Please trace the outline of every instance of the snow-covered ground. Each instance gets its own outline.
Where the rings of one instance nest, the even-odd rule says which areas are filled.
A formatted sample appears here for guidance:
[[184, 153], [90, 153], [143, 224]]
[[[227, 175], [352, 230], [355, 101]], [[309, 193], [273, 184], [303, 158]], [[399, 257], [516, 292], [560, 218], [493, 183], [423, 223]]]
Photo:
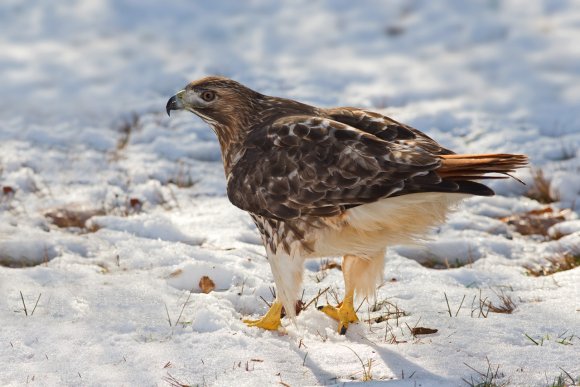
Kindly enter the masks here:
[[[572, 0], [516, 1], [295, 1], [291, 2], [243, 1], [64, 0], [59, 2], [4, 0], [0, 3], [0, 326], [0, 385], [154, 385], [183, 384], [216, 386], [325, 385], [349, 382], [401, 386], [459, 386], [490, 380], [498, 385], [531, 386], [564, 385], [580, 378], [580, 269], [564, 270], [551, 275], [531, 276], [565, 255], [580, 257], [580, 28], [580, 3]], [[176, 113], [170, 120], [163, 112], [166, 100], [190, 80], [211, 74], [227, 75], [265, 93], [298, 99], [322, 106], [353, 105], [377, 110], [417, 127], [458, 152], [509, 152], [529, 154], [533, 168], [517, 173], [527, 186], [510, 179], [493, 183], [497, 197], [469, 199], [424, 249], [395, 246], [388, 251], [384, 285], [378, 290], [377, 305], [361, 304], [361, 322], [339, 337], [334, 323], [311, 304], [285, 332], [268, 332], [246, 327], [240, 318], [265, 313], [273, 282], [256, 229], [248, 215], [228, 203], [217, 141], [209, 128], [189, 113]], [[304, 297], [306, 303], [326, 289], [317, 305], [334, 301], [332, 295], [343, 291], [341, 271], [314, 260], [307, 264]], [[535, 210], [544, 211], [540, 216], [559, 223], [542, 235], [527, 235], [517, 225], [527, 219], [501, 219]], [[541, 167], [552, 212], [525, 194], [537, 185], [531, 175]], [[511, 314], [491, 312], [489, 305], [502, 306], [501, 298], [516, 305]], [[205, 295], [198, 286], [201, 276], [211, 277], [216, 289]], [[434, 334], [412, 335], [414, 327], [438, 329]]]

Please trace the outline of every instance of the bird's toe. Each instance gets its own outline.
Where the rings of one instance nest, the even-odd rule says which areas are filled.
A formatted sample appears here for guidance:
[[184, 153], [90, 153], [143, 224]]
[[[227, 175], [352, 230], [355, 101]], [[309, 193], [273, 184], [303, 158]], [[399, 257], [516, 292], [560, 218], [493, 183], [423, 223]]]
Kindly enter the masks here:
[[247, 326], [252, 327], [256, 327], [268, 330], [278, 330], [281, 326], [281, 318], [282, 304], [278, 302], [274, 302], [271, 306], [267, 313], [261, 318], [257, 320], [247, 319], [242, 320]]

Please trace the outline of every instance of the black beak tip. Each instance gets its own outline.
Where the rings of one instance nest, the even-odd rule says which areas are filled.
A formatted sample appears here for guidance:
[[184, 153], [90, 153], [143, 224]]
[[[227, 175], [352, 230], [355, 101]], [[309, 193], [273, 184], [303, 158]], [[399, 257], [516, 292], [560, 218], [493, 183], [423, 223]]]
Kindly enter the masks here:
[[168, 116], [170, 116], [170, 111], [172, 110], [173, 100], [174, 97], [171, 97], [168, 101], [166, 105], [166, 111]]
[[172, 96], [168, 101], [166, 105], [166, 111], [169, 117], [170, 115], [171, 110], [175, 110], [177, 109], [176, 104], [177, 106], [177, 101], [176, 96]]

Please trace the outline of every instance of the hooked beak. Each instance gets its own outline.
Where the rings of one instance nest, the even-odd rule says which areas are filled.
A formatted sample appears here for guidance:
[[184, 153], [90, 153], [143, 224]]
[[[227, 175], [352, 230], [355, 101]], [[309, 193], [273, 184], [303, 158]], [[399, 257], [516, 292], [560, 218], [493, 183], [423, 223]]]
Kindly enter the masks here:
[[170, 111], [173, 110], [179, 110], [184, 109], [184, 105], [182, 101], [182, 97], [185, 92], [185, 90], [181, 90], [169, 99], [166, 105], [166, 111], [169, 117], [170, 115]]

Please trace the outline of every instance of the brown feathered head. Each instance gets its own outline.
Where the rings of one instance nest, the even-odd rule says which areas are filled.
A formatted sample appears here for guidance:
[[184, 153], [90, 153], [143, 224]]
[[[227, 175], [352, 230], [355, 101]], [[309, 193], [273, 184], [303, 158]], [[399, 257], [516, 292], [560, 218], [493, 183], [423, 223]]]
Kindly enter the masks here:
[[166, 106], [166, 110], [169, 115], [172, 110], [188, 110], [203, 119], [213, 130], [216, 134], [220, 143], [225, 168], [228, 170], [231, 161], [238, 152], [249, 133], [261, 124], [268, 123], [284, 115], [303, 114], [316, 114], [317, 108], [287, 99], [267, 96], [252, 90], [233, 80], [224, 77], [210, 76], [192, 82], [169, 99]]
[[256, 105], [261, 99], [262, 95], [229, 78], [210, 76], [192, 82], [169, 99], [166, 106], [166, 110], [169, 115], [171, 110], [188, 110], [203, 119], [220, 137], [227, 128], [238, 128], [249, 125], [252, 118], [251, 112], [256, 110]]

